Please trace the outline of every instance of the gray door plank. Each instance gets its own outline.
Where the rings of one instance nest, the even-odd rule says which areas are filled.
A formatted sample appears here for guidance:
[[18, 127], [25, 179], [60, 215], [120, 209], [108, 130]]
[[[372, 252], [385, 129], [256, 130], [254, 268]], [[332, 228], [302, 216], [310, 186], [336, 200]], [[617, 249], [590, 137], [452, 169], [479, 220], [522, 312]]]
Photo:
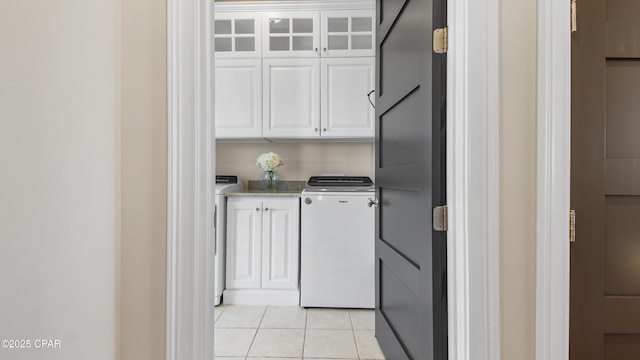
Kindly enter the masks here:
[[437, 55], [432, 52], [432, 30], [444, 26], [446, 15], [445, 2], [440, 0], [378, 0], [377, 43], [376, 68], [377, 73], [376, 126], [376, 191], [380, 204], [376, 214], [376, 336], [387, 359], [447, 359], [446, 260], [446, 234], [432, 230], [432, 208], [445, 203], [445, 134], [446, 55]]

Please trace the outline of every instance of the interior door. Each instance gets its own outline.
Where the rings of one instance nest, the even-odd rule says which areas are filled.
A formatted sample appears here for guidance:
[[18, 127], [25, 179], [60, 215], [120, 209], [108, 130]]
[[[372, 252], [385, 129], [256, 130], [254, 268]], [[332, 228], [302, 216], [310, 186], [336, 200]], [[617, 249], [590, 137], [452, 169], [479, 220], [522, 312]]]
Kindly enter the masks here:
[[376, 190], [379, 201], [376, 217], [376, 310], [375, 314], [376, 336], [386, 359], [447, 359], [446, 256], [446, 234], [434, 231], [432, 225], [432, 208], [445, 203], [445, 115], [446, 55], [433, 53], [432, 36], [433, 29], [445, 26], [446, 13], [445, 2], [441, 0], [377, 0], [376, 93]]
[[572, 136], [571, 205], [576, 211], [576, 241], [571, 248], [570, 356], [572, 360], [617, 360], [640, 359], [640, 100], [640, 43], [637, 38], [640, 27], [640, 2], [626, 0], [592, 0], [579, 2], [578, 30], [572, 37]]

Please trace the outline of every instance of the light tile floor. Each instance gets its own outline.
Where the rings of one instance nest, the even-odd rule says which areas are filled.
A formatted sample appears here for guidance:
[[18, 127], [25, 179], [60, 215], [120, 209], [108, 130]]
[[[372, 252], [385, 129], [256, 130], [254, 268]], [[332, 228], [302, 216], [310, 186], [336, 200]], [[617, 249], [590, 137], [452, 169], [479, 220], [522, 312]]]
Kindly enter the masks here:
[[380, 360], [384, 359], [374, 335], [374, 310], [330, 309], [306, 309], [295, 306], [255, 306], [221, 305], [215, 308], [215, 347], [214, 352], [216, 360], [281, 360], [304, 359], [324, 360], [345, 359], [361, 359]]

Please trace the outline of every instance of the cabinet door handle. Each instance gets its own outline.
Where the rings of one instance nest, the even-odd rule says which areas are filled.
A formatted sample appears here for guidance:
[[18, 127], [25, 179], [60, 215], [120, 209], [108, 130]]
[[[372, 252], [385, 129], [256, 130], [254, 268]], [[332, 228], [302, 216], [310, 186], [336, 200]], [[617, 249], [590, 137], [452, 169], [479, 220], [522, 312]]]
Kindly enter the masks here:
[[314, 51], [317, 52], [318, 52], [318, 48], [315, 48]]
[[322, 49], [324, 50], [322, 51], [327, 52], [327, 48], [326, 47]]
[[327, 131], [327, 128], [323, 128], [322, 131], [325, 132]]
[[318, 128], [314, 128], [314, 131], [317, 132], [318, 132], [319, 129]]
[[263, 210], [267, 211], [269, 210], [269, 209], [268, 207]]
[[261, 208], [257, 207], [256, 206], [255, 211], [259, 212], [257, 211], [260, 211], [260, 209]]

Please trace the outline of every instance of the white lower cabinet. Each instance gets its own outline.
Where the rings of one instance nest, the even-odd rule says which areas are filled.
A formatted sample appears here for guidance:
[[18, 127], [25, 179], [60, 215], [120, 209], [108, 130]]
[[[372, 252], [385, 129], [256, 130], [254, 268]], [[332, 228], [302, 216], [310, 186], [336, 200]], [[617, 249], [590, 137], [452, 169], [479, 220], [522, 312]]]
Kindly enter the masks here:
[[299, 197], [229, 197], [227, 205], [227, 223], [226, 288], [223, 294], [223, 303], [228, 304], [265, 305], [299, 305]]

